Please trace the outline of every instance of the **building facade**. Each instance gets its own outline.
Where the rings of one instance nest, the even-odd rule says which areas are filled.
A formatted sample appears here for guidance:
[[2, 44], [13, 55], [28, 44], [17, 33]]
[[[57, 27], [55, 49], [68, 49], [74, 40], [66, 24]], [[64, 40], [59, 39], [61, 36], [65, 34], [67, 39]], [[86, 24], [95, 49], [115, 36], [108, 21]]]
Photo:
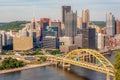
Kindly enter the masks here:
[[2, 35], [0, 33], [0, 52], [2, 52]]
[[51, 24], [51, 26], [55, 26], [58, 27], [58, 37], [61, 37], [62, 36], [61, 23], [60, 21], [52, 21]]
[[72, 37], [68, 37], [64, 36], [65, 37], [61, 37], [59, 38], [59, 42], [60, 46], [63, 45], [72, 45], [73, 44], [73, 40]]
[[84, 9], [82, 12], [82, 28], [88, 28], [90, 20], [89, 10], [88, 9]]
[[43, 34], [47, 27], [48, 26], [50, 25], [50, 18], [41, 18], [40, 21], [40, 31], [41, 37], [40, 35], [40, 40], [41, 42], [43, 38]]
[[89, 28], [89, 34], [88, 32], [89, 38], [89, 43], [88, 41], [89, 45], [89, 48], [92, 49], [96, 49], [96, 32], [95, 28]]
[[33, 47], [33, 41], [32, 37], [14, 37], [13, 40], [13, 50], [18, 51], [24, 51], [31, 50]]
[[69, 13], [68, 11], [65, 15], [65, 36], [72, 37], [73, 39], [73, 44], [74, 42], [74, 38], [77, 34], [77, 12], [73, 13], [75, 12], [71, 11]]
[[115, 18], [113, 14], [111, 13], [107, 13], [106, 16], [106, 32], [108, 36], [114, 36], [115, 34]]
[[45, 36], [47, 37], [43, 37], [43, 48], [50, 49], [58, 49], [59, 47], [59, 39], [57, 37], [53, 36]]
[[82, 48], [82, 34], [78, 34], [80, 35], [75, 36], [75, 44], [80, 48]]
[[39, 46], [40, 44], [40, 26], [35, 18], [34, 17], [31, 21], [31, 23], [27, 23], [23, 29], [21, 30], [19, 30], [19, 35], [17, 36], [24, 37], [32, 37], [33, 38], [33, 42], [34, 46]]
[[65, 15], [66, 13], [71, 11], [71, 6], [62, 6], [62, 22], [65, 23]]
[[115, 32], [116, 34], [120, 34], [120, 21], [118, 20], [116, 20], [115, 25], [116, 23], [116, 28]]
[[97, 47], [100, 51], [100, 49], [104, 49], [104, 35], [100, 33], [99, 33], [95, 36], [97, 36]]
[[88, 29], [83, 29], [82, 32], [82, 48], [85, 48], [96, 49], [96, 33], [95, 28], [86, 28]]
[[84, 29], [83, 27], [82, 32], [82, 48], [89, 48], [89, 35], [88, 32], [89, 34], [89, 29]]

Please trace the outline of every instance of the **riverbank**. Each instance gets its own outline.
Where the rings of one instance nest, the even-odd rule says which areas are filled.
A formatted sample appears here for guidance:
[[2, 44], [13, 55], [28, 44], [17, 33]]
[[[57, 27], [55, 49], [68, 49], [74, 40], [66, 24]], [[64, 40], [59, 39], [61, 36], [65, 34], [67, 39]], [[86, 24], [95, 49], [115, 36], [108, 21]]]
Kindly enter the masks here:
[[31, 65], [27, 65], [23, 67], [13, 69], [5, 70], [0, 70], [0, 74], [2, 74], [14, 72], [25, 70], [35, 68], [39, 67], [48, 66], [52, 64], [50, 63], [41, 63], [43, 64]]

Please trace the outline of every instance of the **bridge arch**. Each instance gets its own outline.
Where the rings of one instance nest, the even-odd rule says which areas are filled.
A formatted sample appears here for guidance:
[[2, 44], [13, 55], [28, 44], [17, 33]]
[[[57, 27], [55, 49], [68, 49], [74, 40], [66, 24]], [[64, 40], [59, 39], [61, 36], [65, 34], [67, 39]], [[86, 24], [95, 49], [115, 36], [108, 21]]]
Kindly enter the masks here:
[[[95, 70], [97, 71], [97, 70], [102, 72], [105, 73], [111, 73], [109, 74], [113, 76], [114, 74], [114, 67], [108, 59], [103, 56], [103, 55], [96, 51], [91, 49], [78, 49], [74, 50], [70, 52], [67, 54], [66, 53], [65, 59], [66, 59], [73, 60], [70, 62], [75, 61], [73, 62], [75, 66], [75, 63], [77, 65], [78, 64], [82, 67], [83, 67]], [[82, 64], [79, 64], [80, 62]], [[67, 62], [68, 60], [65, 61]], [[92, 67], [95, 66], [97, 67]], [[79, 63], [77, 63], [78, 61]]]

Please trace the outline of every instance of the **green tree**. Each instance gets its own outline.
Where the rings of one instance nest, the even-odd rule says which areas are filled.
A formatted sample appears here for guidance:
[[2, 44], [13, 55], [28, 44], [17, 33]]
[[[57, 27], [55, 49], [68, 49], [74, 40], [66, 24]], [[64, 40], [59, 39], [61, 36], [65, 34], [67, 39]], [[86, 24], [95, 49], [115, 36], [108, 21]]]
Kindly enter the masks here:
[[1, 25], [0, 26], [0, 30], [4, 30], [7, 31], [11, 30], [16, 31], [21, 30], [24, 26], [25, 28], [25, 24], [30, 22], [28, 21], [12, 21], [14, 22], [5, 23]]
[[115, 80], [120, 80], [120, 52], [117, 51], [116, 55], [115, 56], [115, 62], [114, 66], [116, 71], [115, 72]]
[[41, 58], [37, 61], [44, 62], [46, 61], [46, 57], [39, 57]]
[[50, 54], [55, 55], [60, 54], [60, 50], [54, 50], [50, 52]]
[[43, 55], [40, 48], [37, 48], [34, 54], [37, 55]]
[[5, 69], [9, 69], [14, 68], [23, 67], [25, 64], [21, 61], [16, 60], [18, 59], [14, 59], [10, 57], [5, 59], [2, 61], [1, 67], [0, 65], [0, 70]]

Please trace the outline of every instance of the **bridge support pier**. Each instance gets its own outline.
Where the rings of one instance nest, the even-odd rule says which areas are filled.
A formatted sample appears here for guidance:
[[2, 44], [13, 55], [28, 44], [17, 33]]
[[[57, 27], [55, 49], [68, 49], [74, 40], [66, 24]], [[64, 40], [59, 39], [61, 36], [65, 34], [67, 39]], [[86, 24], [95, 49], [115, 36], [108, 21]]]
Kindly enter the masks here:
[[64, 69], [70, 70], [70, 64], [62, 63], [63, 70]]
[[106, 80], [110, 80], [110, 76], [109, 71], [106, 75]]

